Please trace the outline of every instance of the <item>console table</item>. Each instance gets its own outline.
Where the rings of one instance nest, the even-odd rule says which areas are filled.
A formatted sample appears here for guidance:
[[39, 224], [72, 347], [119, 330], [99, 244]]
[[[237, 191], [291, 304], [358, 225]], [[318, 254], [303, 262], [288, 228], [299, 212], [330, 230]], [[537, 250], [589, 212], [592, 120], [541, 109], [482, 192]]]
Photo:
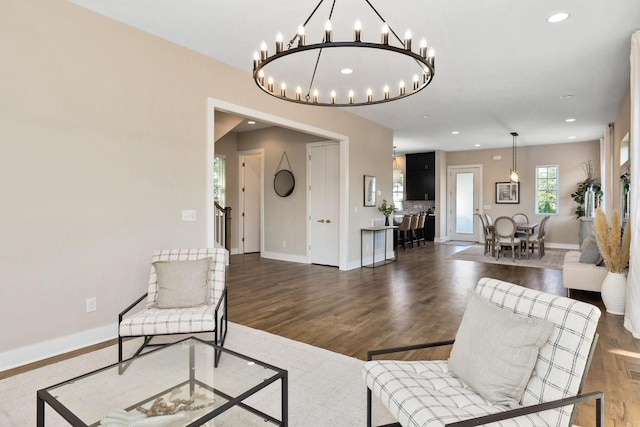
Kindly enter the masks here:
[[[397, 261], [397, 247], [395, 244], [395, 238], [393, 239], [394, 243], [393, 257], [387, 257], [387, 239], [388, 241], [387, 232], [390, 230], [394, 231], [398, 229], [398, 226], [373, 226], [369, 227], [365, 227], [361, 229], [361, 267], [367, 267], [374, 268], [388, 263]], [[364, 265], [364, 237], [368, 232], [372, 237], [372, 263], [370, 264]], [[376, 233], [384, 233], [384, 254], [382, 260], [376, 262]]]

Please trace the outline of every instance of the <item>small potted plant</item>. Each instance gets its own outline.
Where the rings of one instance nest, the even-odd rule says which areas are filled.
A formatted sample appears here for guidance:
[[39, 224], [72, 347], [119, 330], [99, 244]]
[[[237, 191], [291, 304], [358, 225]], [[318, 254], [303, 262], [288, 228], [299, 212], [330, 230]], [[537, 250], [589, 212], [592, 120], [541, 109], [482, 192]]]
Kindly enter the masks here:
[[393, 202], [389, 204], [386, 200], [387, 199], [383, 199], [382, 203], [378, 208], [385, 216], [385, 226], [389, 226], [390, 225], [389, 220], [389, 216], [393, 214], [397, 209]]
[[611, 222], [609, 222], [602, 208], [599, 208], [596, 213], [596, 217], [594, 222], [594, 226], [596, 241], [601, 254], [606, 264], [608, 272], [602, 284], [601, 292], [602, 298], [608, 312], [612, 314], [617, 314], [621, 315], [625, 313], [626, 297], [626, 270], [629, 262], [630, 254], [630, 229], [622, 227], [619, 210], [614, 210]]

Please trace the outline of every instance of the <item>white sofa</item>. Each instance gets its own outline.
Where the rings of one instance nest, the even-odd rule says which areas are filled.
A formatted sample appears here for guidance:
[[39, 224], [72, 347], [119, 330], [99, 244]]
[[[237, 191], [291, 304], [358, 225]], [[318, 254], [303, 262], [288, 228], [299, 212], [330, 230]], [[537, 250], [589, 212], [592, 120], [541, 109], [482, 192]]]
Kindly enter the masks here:
[[567, 290], [568, 297], [572, 289], [584, 290], [600, 292], [602, 283], [607, 273], [607, 268], [604, 266], [600, 266], [590, 263], [580, 262], [581, 251], [570, 251], [565, 254], [563, 268], [563, 285]]

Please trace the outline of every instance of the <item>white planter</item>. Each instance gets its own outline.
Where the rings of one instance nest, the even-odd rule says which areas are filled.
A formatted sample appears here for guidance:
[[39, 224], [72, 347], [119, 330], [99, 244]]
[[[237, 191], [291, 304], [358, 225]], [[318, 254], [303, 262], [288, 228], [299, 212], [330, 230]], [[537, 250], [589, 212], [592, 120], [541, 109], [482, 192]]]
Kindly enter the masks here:
[[607, 312], [616, 315], [625, 315], [626, 295], [626, 285], [627, 281], [625, 273], [620, 273], [608, 272], [602, 284], [601, 295]]

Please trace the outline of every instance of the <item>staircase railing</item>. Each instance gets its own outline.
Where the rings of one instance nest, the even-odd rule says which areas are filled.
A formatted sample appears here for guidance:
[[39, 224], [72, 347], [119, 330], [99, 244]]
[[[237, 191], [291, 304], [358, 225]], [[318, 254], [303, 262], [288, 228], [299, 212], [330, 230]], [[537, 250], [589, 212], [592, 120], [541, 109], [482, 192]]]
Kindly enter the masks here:
[[231, 207], [223, 207], [216, 202], [215, 204], [214, 227], [214, 237], [216, 242], [221, 246], [225, 248], [230, 252], [231, 250], [231, 240], [230, 236], [231, 228]]

